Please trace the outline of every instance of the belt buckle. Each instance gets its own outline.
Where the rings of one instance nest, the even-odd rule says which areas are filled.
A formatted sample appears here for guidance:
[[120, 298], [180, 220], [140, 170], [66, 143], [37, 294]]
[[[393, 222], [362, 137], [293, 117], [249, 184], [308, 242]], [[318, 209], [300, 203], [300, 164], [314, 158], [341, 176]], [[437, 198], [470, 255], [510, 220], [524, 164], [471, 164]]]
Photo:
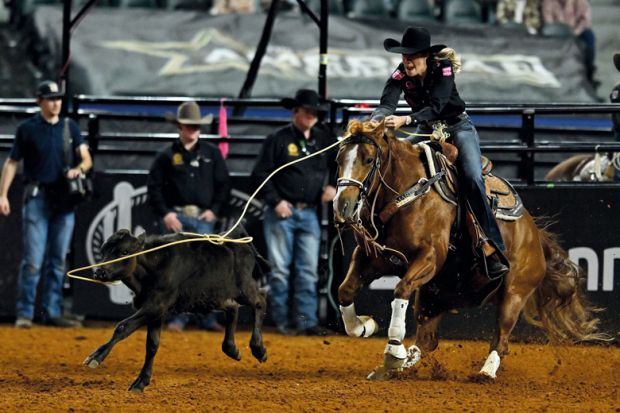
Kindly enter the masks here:
[[295, 208], [300, 209], [306, 209], [308, 206], [309, 205], [305, 202], [299, 202], [295, 203]]
[[197, 218], [200, 214], [200, 209], [198, 206], [194, 205], [186, 205], [181, 208], [181, 213], [187, 217], [192, 218]]

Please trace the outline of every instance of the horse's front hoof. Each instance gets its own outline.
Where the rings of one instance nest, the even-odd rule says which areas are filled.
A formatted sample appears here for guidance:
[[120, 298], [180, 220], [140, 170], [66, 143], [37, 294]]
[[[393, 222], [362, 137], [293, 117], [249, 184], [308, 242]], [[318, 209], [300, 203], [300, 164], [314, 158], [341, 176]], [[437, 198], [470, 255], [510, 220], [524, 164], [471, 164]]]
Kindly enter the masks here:
[[145, 379], [139, 377], [129, 386], [128, 391], [135, 393], [143, 393], [145, 387], [149, 385], [150, 381], [149, 377]]
[[367, 376], [367, 380], [376, 381], [381, 381], [394, 379], [398, 374], [402, 370], [398, 369], [389, 369], [384, 366], [379, 366]]
[[384, 367], [389, 370], [398, 370], [403, 368], [407, 359], [405, 358], [401, 359], [401, 358], [394, 357], [393, 355], [389, 354], [384, 354]]

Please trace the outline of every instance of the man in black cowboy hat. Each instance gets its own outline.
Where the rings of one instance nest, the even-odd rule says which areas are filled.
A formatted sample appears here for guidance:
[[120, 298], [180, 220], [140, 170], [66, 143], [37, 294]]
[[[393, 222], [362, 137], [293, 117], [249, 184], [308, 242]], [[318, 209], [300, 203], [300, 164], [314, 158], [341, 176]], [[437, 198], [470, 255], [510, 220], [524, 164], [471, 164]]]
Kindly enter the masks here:
[[[92, 160], [77, 123], [71, 120], [65, 121], [60, 115], [64, 93], [56, 82], [48, 80], [40, 83], [37, 88], [36, 97], [40, 112], [18, 126], [11, 152], [4, 165], [0, 182], [0, 215], [9, 215], [11, 211], [7, 195], [16, 172], [19, 161], [24, 160], [23, 174], [25, 191], [23, 210], [23, 256], [18, 277], [15, 328], [28, 328], [32, 326], [37, 288], [42, 269], [45, 281], [42, 293], [43, 320], [46, 324], [59, 327], [77, 327], [80, 323], [62, 316], [63, 284], [66, 257], [72, 236], [75, 221], [74, 204], [65, 202], [68, 198], [67, 179], [76, 178], [92, 167]], [[65, 152], [65, 142], [71, 150]]]
[[[210, 143], [199, 140], [201, 126], [211, 124], [213, 115], [202, 117], [197, 102], [189, 101], [178, 106], [177, 114], [167, 113], [164, 118], [176, 125], [180, 139], [158, 152], [149, 172], [147, 187], [148, 193], [148, 201], [155, 215], [159, 217], [163, 232], [191, 232], [204, 234], [213, 233], [216, 220], [225, 207], [228, 200], [230, 189], [230, 178], [225, 162], [218, 148]], [[218, 324], [215, 315], [211, 314], [199, 322], [207, 329], [220, 331], [224, 329]], [[189, 319], [186, 315], [179, 315], [169, 323], [169, 329], [181, 331]]]
[[[487, 200], [484, 180], [482, 176], [481, 158], [478, 135], [474, 125], [465, 111], [465, 104], [460, 97], [455, 84], [455, 73], [460, 70], [460, 60], [454, 51], [441, 44], [432, 46], [430, 33], [424, 28], [408, 27], [404, 33], [400, 42], [389, 38], [384, 41], [384, 47], [387, 52], [402, 54], [402, 62], [386, 82], [379, 105], [372, 114], [371, 119], [377, 121], [384, 118], [386, 127], [398, 129], [404, 125], [417, 125], [417, 133], [428, 134], [432, 132], [432, 126], [438, 122], [444, 123], [450, 136], [450, 142], [457, 146], [459, 153], [456, 163], [459, 171], [459, 193], [465, 195], [475, 217], [486, 237], [481, 244], [489, 274], [494, 278], [503, 275], [509, 270], [501, 253], [505, 248], [499, 228]], [[412, 111], [411, 115], [401, 116], [393, 115], [402, 92]]]
[[[329, 167], [334, 164], [332, 154], [325, 153], [283, 169], [268, 182], [263, 189], [263, 198], [268, 207], [264, 219], [264, 232], [270, 260], [273, 266], [269, 279], [270, 314], [280, 333], [289, 334], [325, 335], [328, 331], [318, 325], [317, 312], [318, 302], [317, 291], [320, 232], [317, 209], [320, 203], [331, 201], [335, 195], [334, 174], [330, 174]], [[318, 125], [318, 113], [327, 110], [313, 90], [300, 89], [294, 97], [282, 99], [282, 106], [292, 110], [292, 122], [266, 138], [262, 151], [254, 168], [253, 175], [257, 185], [261, 183], [278, 167], [316, 152], [333, 142], [333, 137], [324, 129]], [[289, 282], [293, 283], [296, 324], [291, 327], [288, 309]], [[296, 271], [293, 279], [290, 275], [291, 263]]]
[[[616, 142], [620, 142], [620, 112], [612, 113], [613, 130], [614, 134], [614, 138]], [[615, 86], [610, 95], [610, 99], [611, 103], [620, 103], [620, 83]], [[615, 66], [618, 71], [620, 71], [620, 53], [616, 53], [613, 57], [613, 61]], [[616, 169], [615, 171], [614, 180], [616, 181], [620, 181], [620, 171]]]

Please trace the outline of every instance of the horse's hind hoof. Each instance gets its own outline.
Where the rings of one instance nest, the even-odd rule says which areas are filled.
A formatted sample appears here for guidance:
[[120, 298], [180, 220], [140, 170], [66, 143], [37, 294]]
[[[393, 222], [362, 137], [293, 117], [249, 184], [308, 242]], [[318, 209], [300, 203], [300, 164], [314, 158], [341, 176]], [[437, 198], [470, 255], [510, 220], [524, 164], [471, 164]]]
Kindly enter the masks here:
[[496, 383], [495, 382], [495, 378], [483, 372], [478, 372], [480, 373], [473, 374], [468, 377], [469, 381], [473, 383], [486, 384]]

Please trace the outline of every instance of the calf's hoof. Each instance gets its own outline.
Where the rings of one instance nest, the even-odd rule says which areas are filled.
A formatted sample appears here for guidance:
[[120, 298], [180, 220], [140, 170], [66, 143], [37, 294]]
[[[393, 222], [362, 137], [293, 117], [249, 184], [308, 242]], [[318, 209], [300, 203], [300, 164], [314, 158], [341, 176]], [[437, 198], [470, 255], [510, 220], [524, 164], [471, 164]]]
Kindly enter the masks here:
[[141, 378], [137, 378], [131, 385], [128, 389], [128, 391], [136, 393], [143, 393], [145, 387], [149, 384], [147, 381], [141, 379]]
[[96, 368], [101, 364], [91, 355], [84, 360], [83, 364], [91, 368]]
[[222, 351], [228, 356], [233, 359], [237, 361], [241, 361], [241, 358], [239, 350], [236, 346], [229, 346], [223, 345], [222, 347]]
[[267, 352], [265, 348], [263, 347], [258, 347], [256, 348], [252, 348], [252, 353], [255, 358], [260, 362], [263, 363], [267, 361]]

